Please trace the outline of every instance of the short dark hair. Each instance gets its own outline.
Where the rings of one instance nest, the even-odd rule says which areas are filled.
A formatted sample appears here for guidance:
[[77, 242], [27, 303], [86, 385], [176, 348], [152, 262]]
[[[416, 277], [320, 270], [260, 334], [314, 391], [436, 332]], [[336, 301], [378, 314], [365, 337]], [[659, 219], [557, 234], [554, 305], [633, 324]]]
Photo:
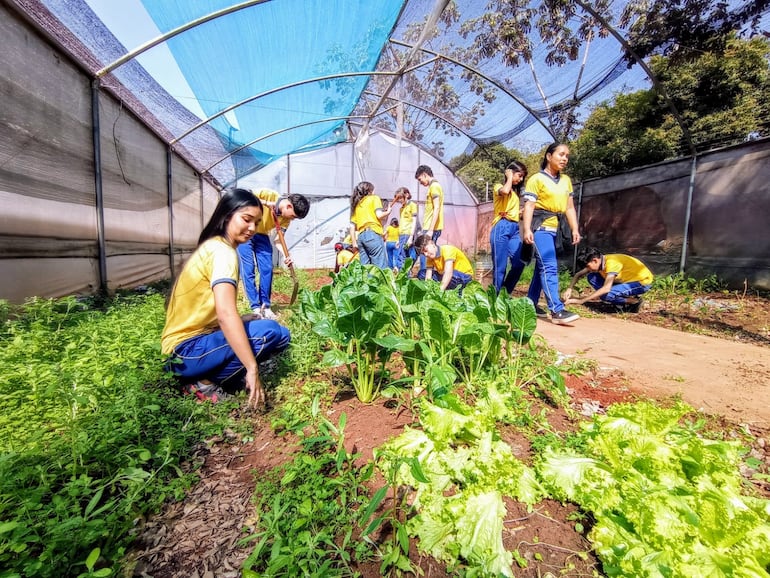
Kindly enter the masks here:
[[289, 200], [292, 204], [297, 218], [302, 219], [306, 217], [309, 211], [310, 205], [309, 201], [304, 195], [300, 194], [291, 194], [287, 196]]
[[601, 258], [602, 254], [597, 247], [586, 247], [580, 251], [577, 257], [577, 263], [581, 268], [585, 268], [587, 265], [587, 263], [596, 258]]
[[420, 175], [425, 174], [429, 176], [430, 177], [434, 177], [433, 172], [431, 168], [427, 165], [420, 165], [417, 169], [415, 173], [415, 178], [418, 178]]
[[423, 249], [428, 243], [432, 241], [432, 237], [426, 234], [422, 234], [415, 239], [414, 244], [414, 248], [417, 253], [421, 253]]

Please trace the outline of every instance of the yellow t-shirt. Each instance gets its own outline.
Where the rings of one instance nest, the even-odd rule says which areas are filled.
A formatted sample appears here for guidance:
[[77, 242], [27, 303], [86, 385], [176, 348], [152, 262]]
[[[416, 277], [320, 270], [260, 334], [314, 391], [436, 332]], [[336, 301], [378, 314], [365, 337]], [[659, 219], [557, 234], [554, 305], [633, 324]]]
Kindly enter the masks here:
[[399, 238], [399, 227], [389, 225], [386, 230], [386, 242], [397, 242]]
[[496, 184], [494, 187], [494, 199], [493, 203], [494, 217], [492, 222], [492, 226], [502, 219], [504, 219], [515, 222], [519, 222], [519, 198], [515, 191], [511, 190], [510, 194], [505, 194], [501, 192], [503, 184]]
[[[257, 223], [256, 230], [256, 234], [268, 235], [276, 229], [276, 224], [272, 206], [263, 205], [263, 210], [262, 219]], [[278, 192], [268, 189], [262, 189], [258, 191], [252, 191], [257, 198], [264, 202], [270, 203], [274, 205], [280, 200], [280, 196]], [[291, 220], [285, 217], [279, 217], [278, 222], [280, 227], [285, 230], [288, 226]]]
[[450, 245], [443, 245], [439, 247], [439, 253], [434, 259], [426, 258], [426, 267], [433, 269], [441, 275], [444, 273], [447, 261], [454, 261], [453, 269], [456, 271], [473, 276], [473, 268], [468, 258], [461, 250], [454, 246]]
[[[433, 203], [437, 203], [436, 209], [438, 214], [438, 218], [435, 225], [434, 230], [443, 230], [444, 222], [443, 208], [444, 198], [443, 188], [437, 180], [433, 180], [429, 185], [426, 200], [423, 227], [426, 228], [430, 226], [432, 221], [434, 208]], [[436, 199], [432, 203], [431, 199]]]
[[373, 194], [369, 194], [361, 199], [352, 214], [351, 221], [355, 226], [358, 233], [370, 227], [378, 235], [383, 235], [383, 226], [376, 214], [377, 209], [382, 209], [382, 202], [379, 196]]
[[[530, 177], [527, 181], [522, 198], [526, 200], [531, 200], [535, 202], [535, 208], [557, 213], [565, 213], [569, 197], [573, 195], [573, 189], [570, 177], [564, 174], [560, 174], [558, 180], [541, 170]], [[542, 226], [558, 228], [558, 217], [550, 217], [543, 222]]]
[[638, 282], [644, 285], [652, 285], [654, 277], [651, 271], [639, 260], [629, 255], [621, 254], [608, 254], [604, 256], [604, 266], [599, 272], [602, 277], [606, 280], [607, 276], [614, 273], [616, 277], [615, 283], [621, 283]]
[[237, 251], [221, 237], [215, 237], [206, 241], [196, 249], [184, 267], [173, 288], [166, 313], [166, 320], [161, 339], [161, 349], [164, 354], [170, 354], [177, 345], [190, 338], [216, 330], [218, 326], [213, 289], [217, 283], [232, 283], [237, 289], [239, 270], [239, 263]]
[[401, 207], [399, 214], [399, 233], [402, 235], [411, 235], [413, 231], [412, 230], [413, 224], [418, 212], [418, 206], [414, 201], [410, 201]]
[[339, 267], [343, 267], [347, 265], [351, 262], [359, 257], [359, 253], [347, 249], [343, 249], [337, 253], [336, 261]]

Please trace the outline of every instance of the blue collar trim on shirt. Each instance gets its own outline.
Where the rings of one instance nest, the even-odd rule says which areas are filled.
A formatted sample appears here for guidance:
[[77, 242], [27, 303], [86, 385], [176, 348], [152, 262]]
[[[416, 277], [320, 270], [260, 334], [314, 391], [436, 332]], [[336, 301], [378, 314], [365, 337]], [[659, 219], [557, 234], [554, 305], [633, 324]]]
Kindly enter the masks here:
[[554, 183], [558, 183], [559, 182], [561, 177], [561, 173], [560, 173], [555, 177], [554, 177], [548, 173], [543, 169], [542, 170], [541, 168], [540, 173], [546, 176], [551, 179]]

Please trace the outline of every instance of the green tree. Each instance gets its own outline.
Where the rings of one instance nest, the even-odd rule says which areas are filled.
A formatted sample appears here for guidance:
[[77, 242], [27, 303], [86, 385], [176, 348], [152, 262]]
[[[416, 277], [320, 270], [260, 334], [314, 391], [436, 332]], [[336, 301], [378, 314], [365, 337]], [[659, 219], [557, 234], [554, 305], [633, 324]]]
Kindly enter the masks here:
[[503, 183], [505, 167], [513, 160], [523, 161], [524, 155], [518, 151], [506, 147], [500, 143], [493, 143], [476, 149], [470, 154], [462, 154], [450, 161], [449, 165], [474, 193], [480, 202], [493, 199], [494, 185]]
[[579, 136], [571, 145], [570, 174], [575, 180], [612, 175], [630, 168], [658, 162], [673, 156], [678, 139], [672, 140], [672, 133], [681, 130], [676, 123], [666, 131], [662, 128], [666, 120], [656, 94], [650, 90], [643, 90], [628, 94], [617, 94], [614, 103], [605, 102], [595, 107], [587, 119]]
[[[746, 27], [748, 31], [757, 32], [762, 14], [770, 7], [770, 0], [757, 0], [733, 6], [723, 0], [632, 0], [626, 4], [619, 20], [619, 25], [628, 30], [627, 39], [631, 48], [638, 58], [646, 58], [656, 54], [667, 56], [674, 62], [688, 61], [698, 57], [702, 52], [720, 53], [725, 50], [735, 31]], [[626, 57], [630, 64], [635, 59], [627, 52]]]
[[[723, 52], [704, 52], [696, 59], [685, 61], [659, 56], [650, 59], [650, 66], [671, 99], [689, 130], [696, 150], [702, 151], [745, 140], [751, 133], [764, 134], [770, 133], [770, 42], [760, 38], [742, 40], [733, 35], [727, 42]], [[691, 150], [682, 131], [662, 97], [655, 88], [628, 94], [617, 94], [613, 103], [605, 102], [595, 107], [585, 122], [579, 137], [572, 144], [571, 175], [577, 180], [605, 176], [686, 154]]]
[[[629, 66], [636, 65], [636, 58], [647, 58], [657, 54], [667, 55], [675, 62], [689, 61], [705, 51], [721, 55], [735, 31], [757, 32], [761, 18], [770, 5], [770, 0], [757, 0], [734, 6], [724, 0], [629, 0], [618, 15], [615, 4], [607, 0], [582, 1], [572, 0], [544, 0], [538, 4], [526, 0], [488, 0], [484, 14], [463, 24], [463, 34], [474, 37], [475, 52], [484, 57], [500, 56], [506, 66], [515, 67], [531, 64], [535, 47], [545, 51], [545, 65], [556, 68], [578, 59], [593, 39], [608, 36], [610, 25], [628, 40], [629, 50], [624, 53]], [[577, 130], [579, 121], [576, 111], [581, 102], [577, 98], [553, 107], [544, 99], [548, 125], [559, 140], [570, 140]], [[533, 81], [539, 85], [537, 73], [533, 67]]]
[[[661, 82], [689, 128], [695, 146], [699, 151], [745, 140], [750, 133], [768, 134], [770, 127], [770, 42], [760, 37], [742, 41], [733, 35], [728, 39], [723, 52], [704, 52], [698, 58], [682, 63], [667, 57], [652, 57], [650, 64], [651, 68]], [[678, 142], [678, 151], [686, 150], [686, 143]]]

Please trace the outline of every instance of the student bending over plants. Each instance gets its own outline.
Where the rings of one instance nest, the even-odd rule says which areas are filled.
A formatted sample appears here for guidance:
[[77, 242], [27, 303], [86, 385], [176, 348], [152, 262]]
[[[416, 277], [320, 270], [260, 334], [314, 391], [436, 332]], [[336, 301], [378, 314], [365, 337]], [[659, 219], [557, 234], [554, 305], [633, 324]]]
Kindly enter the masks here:
[[[428, 280], [432, 279], [441, 282], [441, 290], [460, 288], [460, 292], [473, 278], [473, 268], [467, 256], [458, 248], [448, 244], [440, 247], [433, 241], [429, 235], [425, 234], [417, 238], [414, 246], [418, 254], [425, 256], [426, 260], [426, 267], [424, 279]], [[418, 277], [423, 278], [419, 272]]]
[[227, 395], [226, 391], [234, 391], [244, 386], [249, 393], [248, 404], [253, 407], [265, 403], [265, 394], [260, 381], [258, 363], [285, 349], [290, 341], [290, 331], [273, 320], [255, 319], [251, 315], [241, 318], [237, 308], [239, 262], [237, 246], [250, 240], [262, 215], [263, 208], [260, 200], [248, 190], [234, 189], [224, 193], [199, 238], [197, 248], [186, 264], [173, 287], [166, 311], [166, 321], [161, 338], [162, 352], [167, 355], [166, 368], [184, 380], [183, 392], [193, 394], [201, 400], [209, 400], [215, 403]]
[[[589, 247], [578, 254], [577, 261], [583, 268], [575, 274], [563, 295], [565, 304], [590, 304], [599, 300], [614, 306], [620, 311], [638, 312], [642, 300], [641, 296], [650, 289], [654, 279], [652, 272], [638, 259], [632, 256], [623, 254], [602, 254], [597, 248]], [[576, 283], [584, 275], [594, 291], [583, 298], [572, 297], [572, 291]]]

